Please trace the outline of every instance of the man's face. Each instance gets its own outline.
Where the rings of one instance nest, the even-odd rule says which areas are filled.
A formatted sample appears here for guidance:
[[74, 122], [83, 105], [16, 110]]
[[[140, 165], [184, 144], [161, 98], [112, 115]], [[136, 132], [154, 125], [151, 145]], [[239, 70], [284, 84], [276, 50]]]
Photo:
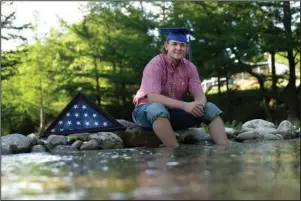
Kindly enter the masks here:
[[165, 48], [167, 51], [167, 55], [172, 59], [175, 61], [177, 61], [185, 57], [186, 56], [187, 48], [187, 44], [184, 42], [174, 40], [170, 40], [166, 45], [165, 43]]

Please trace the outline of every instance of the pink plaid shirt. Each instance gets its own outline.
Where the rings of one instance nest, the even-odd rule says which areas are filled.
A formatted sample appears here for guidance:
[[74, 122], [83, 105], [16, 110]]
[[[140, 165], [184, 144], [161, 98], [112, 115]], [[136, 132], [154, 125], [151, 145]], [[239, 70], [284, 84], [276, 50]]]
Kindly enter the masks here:
[[137, 92], [133, 100], [133, 102], [137, 105], [149, 102], [146, 96], [149, 93], [158, 93], [174, 99], [181, 100], [184, 96], [188, 89], [190, 93], [193, 96], [200, 93], [204, 93], [202, 89], [201, 83], [197, 69], [194, 64], [187, 59], [183, 58], [178, 66], [174, 66], [169, 57], [165, 54], [159, 54], [152, 59], [146, 66], [143, 72], [142, 82], [140, 88]]

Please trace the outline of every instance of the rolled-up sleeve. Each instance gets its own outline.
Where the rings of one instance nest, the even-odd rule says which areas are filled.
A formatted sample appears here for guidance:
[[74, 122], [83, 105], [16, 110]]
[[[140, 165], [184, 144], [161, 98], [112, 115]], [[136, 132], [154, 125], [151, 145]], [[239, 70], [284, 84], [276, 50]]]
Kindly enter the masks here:
[[161, 93], [162, 91], [162, 84], [161, 86], [163, 72], [164, 68], [160, 62], [159, 58], [154, 58], [148, 63], [143, 72], [142, 82], [142, 86], [144, 94], [145, 95], [146, 95], [150, 93]]
[[189, 76], [188, 80], [189, 79], [188, 89], [191, 95], [195, 96], [196, 95], [202, 93], [204, 93], [202, 88], [201, 81], [199, 77], [199, 74], [197, 70], [196, 66], [191, 63], [190, 62], [190, 67], [188, 75]]

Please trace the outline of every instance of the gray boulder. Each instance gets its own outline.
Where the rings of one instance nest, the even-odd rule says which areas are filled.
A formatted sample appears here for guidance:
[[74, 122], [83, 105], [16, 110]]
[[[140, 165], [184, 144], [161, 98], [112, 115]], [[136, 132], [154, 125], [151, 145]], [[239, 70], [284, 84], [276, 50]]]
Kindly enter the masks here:
[[36, 153], [47, 152], [46, 147], [42, 145], [34, 145], [31, 150], [32, 153]]
[[67, 137], [66, 136], [54, 135], [50, 135], [49, 137], [48, 135], [47, 142], [47, 146], [49, 149], [53, 149], [55, 147], [59, 145], [67, 145], [68, 141]]
[[[9, 154], [10, 152], [13, 153], [28, 153], [30, 150], [31, 145], [29, 139], [25, 136], [21, 134], [15, 133], [17, 134], [11, 134], [1, 137], [1, 146], [2, 144], [1, 151], [1, 155], [2, 153]], [[3, 146], [3, 150], [2, 148]]]
[[131, 129], [137, 127], [137, 124], [136, 124], [132, 122], [121, 119], [117, 119], [118, 122], [128, 129]]
[[262, 137], [266, 134], [274, 134], [274, 136], [277, 132], [278, 131], [274, 128], [264, 127], [258, 127], [256, 128], [252, 131], [256, 133], [261, 137]]
[[283, 136], [284, 139], [286, 139], [293, 136], [294, 134], [294, 129], [293, 124], [289, 121], [285, 120], [283, 121], [279, 124], [279, 125], [277, 129], [277, 133]]
[[264, 134], [263, 137], [264, 140], [279, 140], [279, 137], [277, 135], [271, 134]]
[[90, 135], [89, 134], [89, 139], [95, 139], [98, 143], [103, 149], [114, 149], [123, 148], [124, 146], [123, 140], [117, 135], [111, 132], [97, 132], [99, 133], [94, 133]]
[[236, 138], [236, 140], [240, 141], [249, 140], [254, 140], [258, 138], [259, 138], [259, 134], [253, 131], [248, 131], [246, 132], [240, 133]]
[[97, 140], [95, 139], [90, 139], [89, 141], [82, 143], [79, 149], [82, 150], [97, 150], [102, 148], [99, 144]]
[[1, 142], [1, 155], [8, 155], [13, 154], [12, 150], [9, 144], [8, 144]]
[[28, 135], [27, 136], [28, 140], [29, 139], [31, 146], [37, 145], [38, 144], [38, 140], [37, 136], [33, 133], [32, 133]]
[[80, 148], [83, 143], [84, 142], [80, 140], [76, 140], [74, 143], [73, 142], [71, 146], [77, 149], [81, 149]]
[[243, 128], [253, 128], [262, 127], [275, 128], [275, 125], [271, 122], [265, 120], [259, 119], [255, 119], [248, 121], [243, 124], [242, 127]]

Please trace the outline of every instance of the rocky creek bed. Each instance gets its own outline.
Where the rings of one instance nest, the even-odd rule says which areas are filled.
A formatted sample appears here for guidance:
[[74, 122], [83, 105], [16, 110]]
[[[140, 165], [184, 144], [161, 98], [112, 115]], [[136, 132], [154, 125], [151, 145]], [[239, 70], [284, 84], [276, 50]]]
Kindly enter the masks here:
[[146, 131], [125, 120], [118, 120], [128, 127], [124, 133], [99, 133], [65, 136], [50, 136], [46, 139], [40, 139], [34, 134], [27, 135], [13, 134], [2, 137], [1, 145], [1, 199], [8, 199], [134, 199], [274, 199], [300, 199], [300, 144], [299, 131], [295, 130], [290, 122], [284, 121], [276, 127], [273, 123], [262, 120], [254, 120], [244, 123], [240, 130], [225, 128], [230, 142], [227, 146], [215, 145], [202, 128], [193, 128], [175, 132], [181, 144], [179, 148], [160, 147], [158, 140], [151, 131]]

